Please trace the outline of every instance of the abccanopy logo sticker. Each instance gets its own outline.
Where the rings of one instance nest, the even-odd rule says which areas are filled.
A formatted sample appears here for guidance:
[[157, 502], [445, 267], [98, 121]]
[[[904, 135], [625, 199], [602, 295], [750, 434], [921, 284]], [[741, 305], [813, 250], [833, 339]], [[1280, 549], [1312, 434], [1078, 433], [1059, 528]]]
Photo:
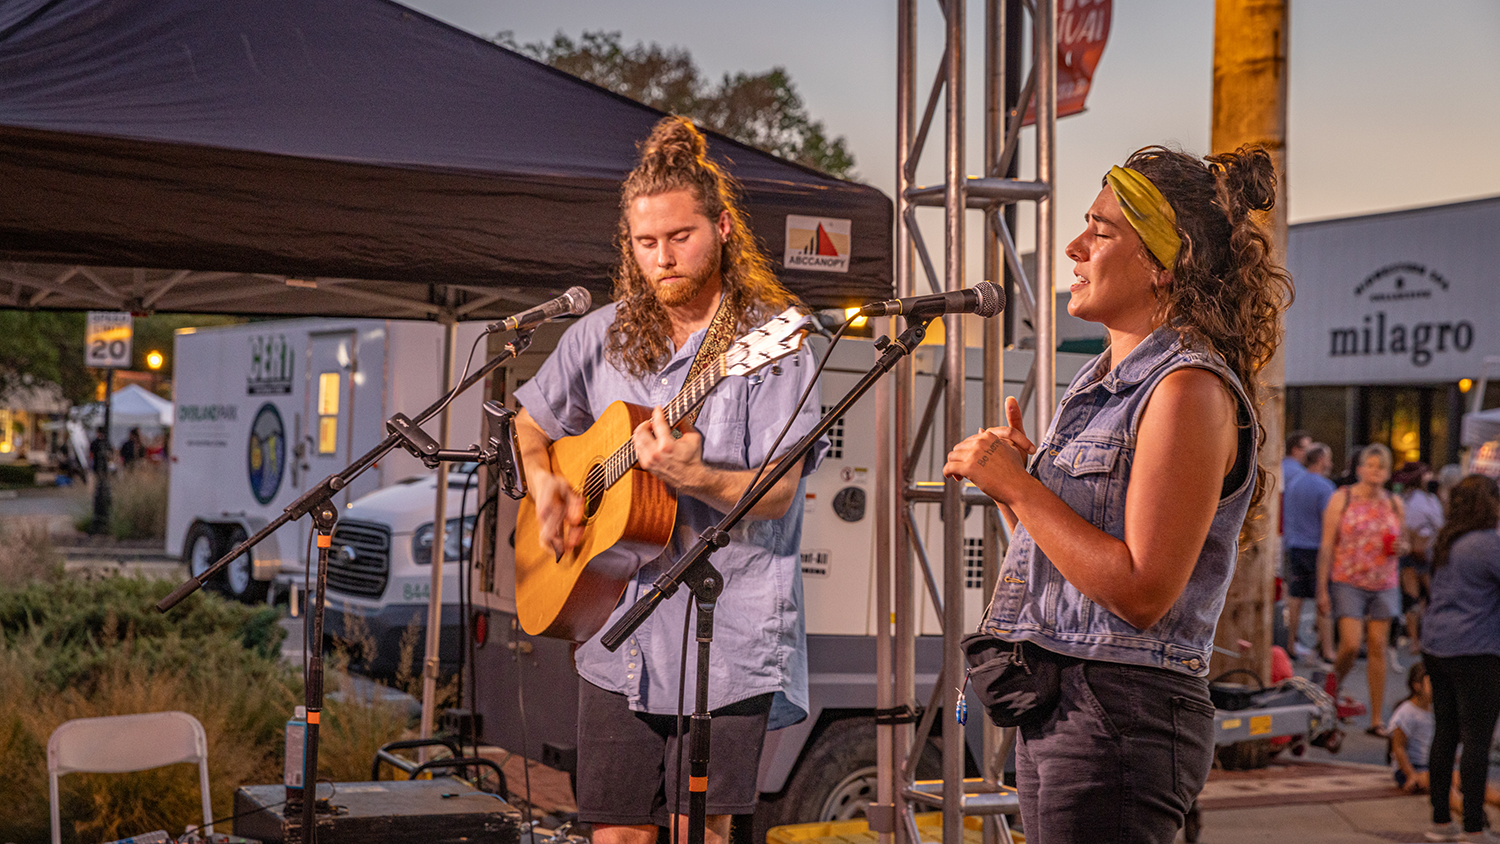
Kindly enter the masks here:
[[847, 219], [822, 218], [793, 215], [788, 215], [786, 219], [785, 251], [783, 265], [788, 269], [808, 270], [834, 272], [847, 272], [849, 264], [851, 221]]

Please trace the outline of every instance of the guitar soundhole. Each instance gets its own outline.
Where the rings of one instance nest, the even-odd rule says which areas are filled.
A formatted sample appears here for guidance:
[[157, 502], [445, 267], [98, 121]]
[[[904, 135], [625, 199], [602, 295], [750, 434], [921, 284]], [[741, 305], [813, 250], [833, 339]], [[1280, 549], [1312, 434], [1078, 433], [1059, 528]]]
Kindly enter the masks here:
[[597, 512], [605, 492], [604, 471], [602, 464], [596, 464], [590, 468], [586, 476], [581, 492], [584, 499], [585, 511], [585, 520], [592, 519]]

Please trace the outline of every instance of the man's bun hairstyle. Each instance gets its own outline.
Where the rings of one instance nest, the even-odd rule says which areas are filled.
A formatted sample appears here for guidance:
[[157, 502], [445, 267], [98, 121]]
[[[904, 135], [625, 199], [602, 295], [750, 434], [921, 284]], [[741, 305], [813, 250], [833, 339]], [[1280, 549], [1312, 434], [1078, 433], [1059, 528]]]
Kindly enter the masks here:
[[696, 198], [701, 213], [714, 224], [727, 212], [731, 228], [720, 249], [721, 306], [734, 321], [736, 336], [741, 336], [797, 302], [795, 297], [777, 281], [770, 259], [751, 233], [747, 217], [740, 206], [740, 185], [725, 169], [708, 156], [706, 138], [687, 117], [669, 116], [659, 121], [646, 139], [638, 144], [639, 161], [622, 185], [617, 238], [621, 264], [614, 280], [614, 299], [619, 302], [606, 349], [607, 356], [617, 367], [638, 376], [655, 370], [670, 353], [670, 323], [634, 256], [629, 225], [630, 209], [637, 199], [686, 190]]
[[[698, 198], [702, 212], [711, 220], [716, 220], [723, 211], [732, 207], [740, 192], [738, 183], [718, 164], [707, 157], [707, 140], [689, 119], [678, 116], [669, 116], [657, 122], [649, 136], [638, 144], [639, 155], [638, 164], [625, 180], [621, 193], [622, 227], [626, 224], [624, 213], [632, 202], [642, 196], [651, 196], [677, 190], [689, 190]], [[737, 211], [732, 211], [736, 224], [744, 223]]]

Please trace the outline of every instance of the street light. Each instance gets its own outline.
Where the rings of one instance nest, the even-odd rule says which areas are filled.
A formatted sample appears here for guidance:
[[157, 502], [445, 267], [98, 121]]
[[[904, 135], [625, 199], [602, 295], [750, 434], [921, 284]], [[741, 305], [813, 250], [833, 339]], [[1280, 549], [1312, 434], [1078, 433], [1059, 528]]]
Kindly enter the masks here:
[[151, 389], [153, 393], [158, 391], [159, 385], [159, 373], [164, 363], [164, 356], [162, 352], [153, 349], [147, 353], [145, 360], [148, 367], [151, 371]]

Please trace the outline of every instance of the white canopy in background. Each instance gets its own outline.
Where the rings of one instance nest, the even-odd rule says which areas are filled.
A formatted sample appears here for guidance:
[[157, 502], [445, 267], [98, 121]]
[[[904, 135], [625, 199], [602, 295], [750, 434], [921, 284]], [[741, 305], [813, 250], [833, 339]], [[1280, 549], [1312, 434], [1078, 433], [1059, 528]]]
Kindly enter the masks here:
[[[143, 439], [148, 443], [160, 436], [171, 426], [174, 418], [174, 404], [133, 383], [115, 391], [111, 398], [110, 441], [117, 451], [133, 428], [139, 428]], [[94, 428], [104, 424], [103, 402], [74, 407], [67, 424], [69, 443], [79, 464], [89, 466], [88, 444], [92, 438]]]
[[1500, 407], [1486, 410], [1467, 413], [1462, 417], [1461, 436], [1461, 444], [1466, 447], [1476, 447], [1492, 440], [1500, 440]]
[[[110, 439], [116, 448], [126, 439], [131, 428], [139, 428], [144, 439], [149, 441], [171, 426], [174, 416], [174, 404], [137, 385], [132, 384], [115, 391], [110, 399], [111, 413]], [[85, 440], [92, 437], [92, 428], [104, 424], [103, 403], [98, 402], [76, 408], [73, 418], [85, 430]]]

